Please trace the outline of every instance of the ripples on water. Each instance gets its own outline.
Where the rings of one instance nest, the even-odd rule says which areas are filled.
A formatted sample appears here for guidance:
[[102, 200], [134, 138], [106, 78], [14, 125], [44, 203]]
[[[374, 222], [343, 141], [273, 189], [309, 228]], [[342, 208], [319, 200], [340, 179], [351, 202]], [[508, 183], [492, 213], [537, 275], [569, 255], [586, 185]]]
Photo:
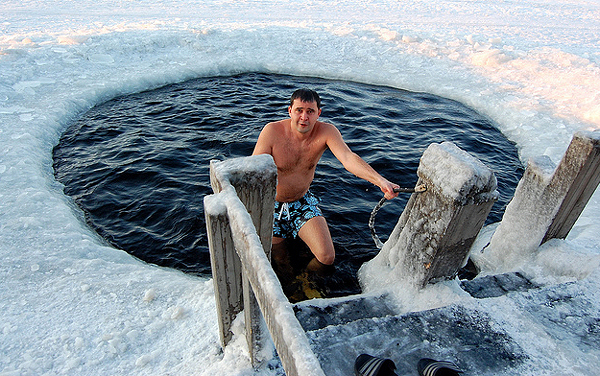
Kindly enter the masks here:
[[[267, 122], [287, 117], [288, 98], [297, 87], [308, 87], [319, 91], [323, 102], [322, 120], [337, 125], [349, 146], [388, 179], [406, 187], [414, 186], [420, 156], [429, 144], [450, 141], [479, 158], [496, 173], [500, 197], [488, 219], [488, 223], [499, 221], [523, 171], [516, 149], [494, 126], [491, 121], [459, 103], [432, 95], [363, 84], [300, 77], [250, 73], [233, 76], [202, 78], [149, 91], [117, 98], [96, 107], [84, 114], [69, 127], [54, 150], [54, 166], [57, 179], [82, 210], [89, 225], [110, 243], [145, 261], [200, 275], [211, 273], [203, 209], [203, 196], [211, 194], [208, 165], [211, 159], [223, 159], [250, 155], [260, 130]], [[374, 256], [376, 250], [368, 228], [369, 214], [382, 195], [378, 188], [353, 176], [327, 151], [320, 162], [312, 189], [322, 200], [322, 208], [329, 223], [337, 252], [335, 277], [328, 282], [327, 293], [331, 296], [360, 292], [355, 275], [360, 265]], [[376, 221], [377, 232], [383, 242], [392, 230], [408, 198], [404, 195], [387, 203], [378, 213]]]

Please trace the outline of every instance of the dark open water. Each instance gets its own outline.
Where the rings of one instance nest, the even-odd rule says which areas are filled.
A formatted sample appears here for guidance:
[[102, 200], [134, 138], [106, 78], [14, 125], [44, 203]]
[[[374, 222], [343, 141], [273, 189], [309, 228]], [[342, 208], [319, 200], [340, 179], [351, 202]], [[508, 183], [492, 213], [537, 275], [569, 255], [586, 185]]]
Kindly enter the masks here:
[[[83, 211], [88, 224], [110, 243], [147, 262], [179, 269], [189, 273], [208, 275], [210, 270], [202, 197], [211, 193], [208, 170], [210, 160], [250, 155], [260, 130], [267, 122], [287, 117], [288, 98], [297, 87], [309, 87], [319, 91], [323, 101], [322, 120], [336, 124], [350, 147], [388, 179], [406, 187], [414, 186], [419, 158], [429, 144], [450, 141], [479, 158], [496, 173], [500, 197], [487, 222], [498, 222], [523, 172], [515, 146], [498, 131], [490, 120], [457, 102], [424, 93], [414, 93], [385, 87], [301, 77], [250, 73], [233, 76], [202, 78], [142, 93], [120, 97], [95, 107], [80, 117], [66, 130], [54, 152], [55, 177]], [[337, 252], [335, 277], [328, 281], [325, 293], [332, 296], [360, 292], [355, 276], [357, 269], [377, 253], [367, 225], [370, 212], [382, 196], [379, 189], [347, 172], [329, 151], [320, 162], [312, 189], [322, 200], [322, 208], [329, 223]], [[409, 197], [405, 195], [384, 205], [376, 217], [377, 232], [383, 242], [392, 230]]]

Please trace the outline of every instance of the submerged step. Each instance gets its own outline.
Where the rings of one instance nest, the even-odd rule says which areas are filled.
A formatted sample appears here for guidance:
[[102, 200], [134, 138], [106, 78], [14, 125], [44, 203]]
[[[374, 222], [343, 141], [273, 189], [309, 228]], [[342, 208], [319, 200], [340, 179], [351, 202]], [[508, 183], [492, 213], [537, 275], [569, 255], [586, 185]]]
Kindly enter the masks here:
[[331, 326], [341, 325], [362, 319], [369, 318], [383, 317], [395, 315], [397, 311], [392, 303], [386, 295], [373, 297], [363, 296], [357, 296], [353, 298], [330, 302], [325, 305], [319, 305], [312, 301], [306, 301], [296, 304], [294, 307], [295, 314], [305, 331], [313, 331]]
[[524, 292], [531, 289], [540, 288], [541, 286], [531, 281], [522, 274], [518, 272], [507, 273], [496, 275], [491, 275], [473, 279], [461, 281], [461, 288], [466, 291], [472, 296], [476, 298], [489, 298], [502, 296], [510, 292]]

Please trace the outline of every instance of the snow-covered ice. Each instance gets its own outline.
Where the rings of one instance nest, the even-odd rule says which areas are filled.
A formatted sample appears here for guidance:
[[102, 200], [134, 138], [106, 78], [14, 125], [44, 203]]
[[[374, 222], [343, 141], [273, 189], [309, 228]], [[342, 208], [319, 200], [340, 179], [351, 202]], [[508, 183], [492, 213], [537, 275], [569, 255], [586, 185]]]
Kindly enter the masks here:
[[[251, 368], [241, 335], [223, 352], [218, 344], [212, 281], [145, 264], [103, 242], [82, 222], [80, 213], [53, 177], [51, 150], [71, 120], [94, 105], [114, 97], [196, 77], [252, 71], [305, 75], [386, 85], [414, 91], [424, 91], [460, 101], [495, 120], [501, 131], [518, 145], [522, 161], [544, 154], [557, 164], [575, 131], [600, 129], [600, 0], [478, 0], [362, 0], [358, 1], [188, 0], [117, 1], [113, 0], [4, 0], [0, 6], [0, 250], [3, 262], [0, 267], [0, 373], [4, 375], [77, 374], [184, 374], [213, 375], [275, 374], [277, 370]], [[547, 284], [572, 280], [580, 300], [597, 312], [600, 275], [598, 270], [600, 198], [596, 192], [568, 238], [544, 246], [530, 272]], [[585, 353], [574, 345], [553, 343], [527, 320], [526, 306], [481, 305], [516, 338], [526, 344], [533, 332], [539, 340], [524, 348], [550, 373], [565, 375], [589, 374], [600, 365], [597, 353]], [[411, 298], [413, 308], [427, 308], [429, 303], [451, 302], [458, 292], [442, 284]], [[580, 266], [558, 262], [553, 254], [568, 263], [570, 254], [575, 254]]]

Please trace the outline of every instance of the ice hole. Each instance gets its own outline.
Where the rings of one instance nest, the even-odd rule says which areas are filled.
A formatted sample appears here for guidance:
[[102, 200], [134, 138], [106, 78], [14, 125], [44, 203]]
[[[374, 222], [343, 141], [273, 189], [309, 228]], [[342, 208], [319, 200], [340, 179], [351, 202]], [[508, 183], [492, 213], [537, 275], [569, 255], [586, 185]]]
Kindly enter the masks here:
[[[288, 98], [297, 87], [309, 87], [319, 92], [323, 102], [322, 120], [337, 125], [349, 146], [384, 176], [402, 186], [414, 186], [419, 158], [429, 143], [450, 141], [477, 157], [494, 171], [497, 177], [500, 197], [487, 222], [499, 221], [523, 171], [515, 145], [506, 139], [491, 120], [458, 102], [425, 93], [414, 93], [394, 88], [313, 78], [257, 73], [245, 73], [233, 76], [205, 77], [111, 100], [83, 114], [66, 130], [54, 152], [54, 166], [57, 179], [82, 210], [89, 225], [110, 243], [149, 263], [176, 268], [188, 273], [209, 275], [210, 269], [202, 200], [204, 196], [211, 193], [208, 172], [209, 161], [250, 155], [260, 130], [267, 122], [287, 117]], [[382, 195], [377, 188], [345, 171], [331, 153], [326, 152], [319, 165], [312, 189], [322, 200], [321, 205], [329, 224], [336, 248], [337, 272], [318, 285], [319, 292], [327, 297], [359, 293], [356, 270], [377, 253], [368, 228], [369, 214]], [[384, 241], [394, 226], [409, 196], [403, 196], [383, 206], [377, 217], [377, 232]], [[306, 261], [301, 254], [296, 261], [299, 265]]]

